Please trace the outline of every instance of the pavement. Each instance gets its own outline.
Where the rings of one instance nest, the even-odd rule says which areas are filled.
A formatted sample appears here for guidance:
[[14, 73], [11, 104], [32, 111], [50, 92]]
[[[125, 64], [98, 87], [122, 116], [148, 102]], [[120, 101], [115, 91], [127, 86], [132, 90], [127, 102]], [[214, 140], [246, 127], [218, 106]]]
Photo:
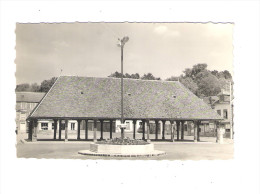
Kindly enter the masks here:
[[88, 160], [88, 159], [117, 160], [226, 160], [233, 159], [234, 151], [234, 147], [233, 140], [227, 139], [225, 138], [223, 144], [218, 144], [215, 137], [201, 137], [200, 142], [193, 142], [193, 136], [185, 136], [185, 140], [172, 142], [166, 141], [152, 141], [155, 149], [161, 151], [165, 151], [167, 155], [159, 156], [132, 158], [104, 157], [102, 156], [90, 156], [77, 154], [79, 150], [89, 150], [91, 141], [81, 141], [71, 140], [67, 142], [61, 141], [54, 141], [50, 140], [48, 141], [28, 142], [24, 143], [20, 142], [16, 145], [18, 158], [32, 158], [61, 159], [77, 159]]

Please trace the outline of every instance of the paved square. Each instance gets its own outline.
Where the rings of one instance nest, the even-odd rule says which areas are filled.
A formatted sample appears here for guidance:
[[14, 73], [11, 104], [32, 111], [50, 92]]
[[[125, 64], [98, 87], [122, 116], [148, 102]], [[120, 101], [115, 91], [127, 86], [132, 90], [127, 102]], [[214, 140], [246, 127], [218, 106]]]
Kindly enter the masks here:
[[24, 143], [17, 143], [17, 158], [42, 158], [65, 159], [100, 159], [109, 160], [113, 159], [122, 160], [218, 160], [222, 160], [233, 159], [233, 142], [229, 139], [225, 139], [225, 144], [219, 144], [215, 143], [215, 138], [209, 137], [201, 137], [201, 142], [195, 143], [191, 141], [192, 137], [185, 137], [186, 141], [180, 142], [153, 142], [156, 150], [166, 151], [167, 154], [163, 156], [143, 157], [137, 158], [131, 158], [109, 157], [89, 156], [77, 154], [79, 150], [89, 150], [91, 142], [79, 141], [70, 141], [66, 142], [60, 141], [47, 141], [31, 142], [23, 144]]

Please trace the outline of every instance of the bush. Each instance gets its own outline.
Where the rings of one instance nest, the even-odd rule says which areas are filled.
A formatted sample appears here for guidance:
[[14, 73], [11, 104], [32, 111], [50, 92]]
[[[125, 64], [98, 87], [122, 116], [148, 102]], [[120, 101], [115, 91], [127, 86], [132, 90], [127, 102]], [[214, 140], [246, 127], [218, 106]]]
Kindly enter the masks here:
[[128, 137], [127, 137], [123, 139], [121, 138], [119, 138], [107, 139], [96, 143], [98, 144], [102, 144], [117, 145], [143, 145], [150, 144], [142, 140], [131, 139]]

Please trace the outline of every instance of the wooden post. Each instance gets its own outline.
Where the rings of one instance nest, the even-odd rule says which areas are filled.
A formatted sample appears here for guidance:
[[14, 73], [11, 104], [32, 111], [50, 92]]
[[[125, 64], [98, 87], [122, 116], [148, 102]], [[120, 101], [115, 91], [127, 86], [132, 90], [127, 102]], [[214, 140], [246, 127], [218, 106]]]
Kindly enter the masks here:
[[174, 142], [174, 135], [173, 122], [175, 122], [171, 120], [170, 122], [171, 136], [171, 141]]
[[103, 140], [103, 120], [100, 120], [101, 126], [101, 133], [100, 140]]
[[78, 125], [77, 134], [77, 139], [80, 140], [80, 128], [81, 120], [77, 120]]
[[54, 119], [54, 140], [56, 140], [57, 126], [57, 119]]
[[216, 138], [216, 143], [218, 143], [217, 129], [217, 121], [214, 121], [214, 134]]
[[133, 139], [136, 139], [136, 120], [133, 120]]
[[113, 120], [110, 120], [110, 139], [114, 138], [112, 137], [113, 131]]
[[64, 140], [65, 142], [68, 141], [68, 120], [66, 118], [65, 123], [65, 139]]
[[97, 135], [96, 137], [97, 129], [97, 121], [98, 120], [94, 119], [94, 123], [93, 136], [93, 141], [96, 142], [97, 140]]
[[31, 120], [29, 120], [29, 128], [28, 139], [32, 141], [32, 137], [33, 125], [33, 121]]
[[142, 140], [145, 140], [145, 120], [142, 120], [142, 124], [143, 132]]
[[200, 121], [198, 121], [197, 124], [197, 141], [200, 141]]
[[180, 121], [178, 121], [176, 122], [177, 126], [177, 141], [179, 141], [179, 135], [180, 125]]
[[162, 121], [163, 126], [162, 137], [163, 141], [165, 138], [165, 122], [167, 121], [163, 120]]
[[181, 121], [181, 140], [184, 140], [184, 121]]
[[156, 126], [155, 135], [155, 139], [158, 140], [158, 133], [159, 125], [159, 121], [157, 120], [155, 120], [155, 126], [156, 124], [155, 128]]
[[197, 142], [197, 136], [198, 126], [198, 122], [196, 121], [194, 121], [194, 142]]
[[59, 120], [59, 140], [61, 140], [61, 136], [62, 124], [61, 120]]
[[150, 142], [150, 136], [149, 138], [150, 132], [150, 124], [149, 120], [145, 121], [147, 122], [147, 142]]
[[88, 140], [88, 120], [86, 118], [85, 123], [85, 140]]
[[35, 118], [35, 120], [33, 120], [33, 128], [32, 133], [33, 131], [32, 136], [32, 142], [36, 142], [37, 140], [37, 136], [38, 130], [37, 125], [38, 127], [38, 122]]

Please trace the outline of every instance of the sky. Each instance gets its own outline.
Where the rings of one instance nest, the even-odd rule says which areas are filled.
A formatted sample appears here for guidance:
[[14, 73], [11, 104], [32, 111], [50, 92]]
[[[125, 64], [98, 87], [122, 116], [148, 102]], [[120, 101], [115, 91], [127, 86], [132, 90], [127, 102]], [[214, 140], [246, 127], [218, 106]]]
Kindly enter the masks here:
[[193, 23], [59, 23], [19, 24], [16, 25], [16, 80], [17, 84], [26, 83], [40, 83], [44, 80], [63, 75], [67, 75], [97, 77], [106, 77], [116, 71], [120, 72], [121, 58], [120, 47], [117, 46], [118, 42], [118, 38], [129, 37], [129, 41], [125, 44], [124, 51], [124, 73], [138, 73], [142, 75], [145, 73], [151, 73], [156, 77], [164, 79], [174, 76], [180, 76], [186, 68], [192, 68], [193, 65], [200, 63], [206, 63], [209, 70], [216, 70], [220, 71], [227, 70], [233, 75], [233, 24]]

